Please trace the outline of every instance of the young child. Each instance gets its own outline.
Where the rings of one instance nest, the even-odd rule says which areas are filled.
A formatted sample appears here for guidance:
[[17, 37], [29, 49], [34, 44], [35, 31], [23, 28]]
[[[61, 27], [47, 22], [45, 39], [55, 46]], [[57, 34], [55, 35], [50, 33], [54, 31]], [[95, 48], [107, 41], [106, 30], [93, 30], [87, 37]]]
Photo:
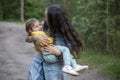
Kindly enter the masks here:
[[[63, 57], [64, 65], [64, 67], [62, 69], [63, 72], [73, 75], [78, 75], [80, 74], [76, 71], [84, 70], [82, 69], [86, 69], [89, 67], [85, 65], [85, 66], [78, 65], [76, 62], [76, 61], [70, 53], [69, 49], [68, 48], [64, 46], [56, 45], [56, 47], [60, 50]], [[45, 33], [42, 29], [42, 26], [38, 20], [34, 18], [30, 19], [26, 22], [26, 31], [28, 34], [28, 36], [41, 35], [47, 38], [48, 38], [49, 42], [50, 43], [46, 43], [46, 45], [53, 45], [54, 39], [46, 34]], [[53, 63], [57, 62], [58, 60], [57, 56], [56, 56], [53, 54], [51, 54], [45, 51], [44, 47], [47, 47], [43, 45], [44, 46], [40, 46], [39, 43], [35, 42], [34, 43], [36, 51], [38, 51], [39, 46], [43, 48], [42, 55], [43, 53], [43, 57], [46, 62]]]

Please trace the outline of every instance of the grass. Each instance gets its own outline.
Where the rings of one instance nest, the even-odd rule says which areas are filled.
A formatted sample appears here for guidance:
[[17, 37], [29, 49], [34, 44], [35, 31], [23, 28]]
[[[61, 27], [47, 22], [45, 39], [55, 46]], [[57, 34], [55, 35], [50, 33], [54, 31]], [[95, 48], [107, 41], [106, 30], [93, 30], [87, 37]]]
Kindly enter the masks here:
[[110, 55], [103, 55], [103, 54], [93, 50], [89, 49], [88, 49], [83, 52], [78, 60], [78, 63], [82, 64], [86, 64], [90, 66], [90, 69], [94, 69], [97, 68], [101, 74], [111, 77], [118, 80], [120, 79], [120, 59], [118, 57], [114, 57]]

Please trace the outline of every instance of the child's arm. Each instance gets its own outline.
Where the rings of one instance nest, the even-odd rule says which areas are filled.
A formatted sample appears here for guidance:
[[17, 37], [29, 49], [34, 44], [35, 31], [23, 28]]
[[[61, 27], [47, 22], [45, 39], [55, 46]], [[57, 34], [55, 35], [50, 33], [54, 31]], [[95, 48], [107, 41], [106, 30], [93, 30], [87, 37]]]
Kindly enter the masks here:
[[28, 37], [24, 40], [27, 42], [31, 43], [35, 41], [35, 37], [33, 36], [26, 36]]

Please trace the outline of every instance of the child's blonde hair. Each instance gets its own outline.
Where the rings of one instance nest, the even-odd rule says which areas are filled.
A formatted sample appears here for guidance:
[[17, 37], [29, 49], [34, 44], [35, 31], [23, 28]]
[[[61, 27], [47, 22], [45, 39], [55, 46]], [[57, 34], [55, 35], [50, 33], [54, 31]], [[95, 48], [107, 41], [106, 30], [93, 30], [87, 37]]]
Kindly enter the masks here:
[[34, 27], [34, 22], [38, 21], [38, 22], [40, 21], [35, 18], [32, 18], [28, 20], [25, 25], [26, 31], [28, 34], [29, 37], [31, 34], [29, 31], [30, 30], [32, 30], [33, 25]]

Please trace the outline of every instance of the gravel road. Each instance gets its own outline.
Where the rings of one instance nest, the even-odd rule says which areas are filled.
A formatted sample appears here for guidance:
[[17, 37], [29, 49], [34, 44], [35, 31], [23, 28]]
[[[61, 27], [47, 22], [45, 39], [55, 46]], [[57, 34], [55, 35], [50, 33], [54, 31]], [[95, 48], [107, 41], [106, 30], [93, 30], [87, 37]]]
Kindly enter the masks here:
[[34, 51], [31, 44], [25, 42], [26, 33], [25, 32], [24, 25], [19, 25], [15, 23], [9, 22], [0, 22], [0, 80], [25, 80], [27, 79], [27, 75], [30, 63], [31, 63], [32, 58], [34, 55]]

